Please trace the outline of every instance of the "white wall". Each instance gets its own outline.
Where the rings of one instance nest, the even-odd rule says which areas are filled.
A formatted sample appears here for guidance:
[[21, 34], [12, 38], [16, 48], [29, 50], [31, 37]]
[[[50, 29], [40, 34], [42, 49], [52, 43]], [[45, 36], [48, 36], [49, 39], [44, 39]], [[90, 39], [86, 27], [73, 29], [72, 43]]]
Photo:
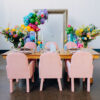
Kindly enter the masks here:
[[[86, 25], [91, 24], [91, 23], [96, 25], [96, 26], [100, 28], [100, 12], [100, 8], [99, 3], [100, 5], [100, 0], [0, 0], [0, 26], [4, 27], [8, 27], [7, 26], [9, 22], [10, 26], [16, 25], [19, 24], [19, 25], [23, 23], [23, 17], [33, 10], [34, 9], [45, 9], [43, 8], [50, 9], [68, 9], [68, 23], [74, 26], [75, 27], [77, 27], [84, 24]], [[0, 49], [7, 49], [11, 47], [10, 43], [6, 43], [1, 35], [0, 36]], [[100, 48], [100, 45], [98, 44], [100, 41], [100, 37], [97, 37], [96, 40], [92, 41], [89, 45], [93, 47], [94, 48]]]

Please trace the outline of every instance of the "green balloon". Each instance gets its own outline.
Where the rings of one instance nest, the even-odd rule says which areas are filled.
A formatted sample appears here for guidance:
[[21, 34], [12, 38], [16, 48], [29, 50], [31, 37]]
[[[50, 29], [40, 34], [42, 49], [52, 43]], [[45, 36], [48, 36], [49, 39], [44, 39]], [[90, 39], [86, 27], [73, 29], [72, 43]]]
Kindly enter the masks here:
[[34, 13], [32, 17], [34, 18], [37, 17], [36, 13]]
[[30, 20], [30, 24], [31, 22], [32, 24], [36, 22], [35, 21], [32, 17]]
[[38, 25], [40, 25], [41, 24], [39, 20]]
[[67, 34], [70, 34], [70, 31], [67, 31]]

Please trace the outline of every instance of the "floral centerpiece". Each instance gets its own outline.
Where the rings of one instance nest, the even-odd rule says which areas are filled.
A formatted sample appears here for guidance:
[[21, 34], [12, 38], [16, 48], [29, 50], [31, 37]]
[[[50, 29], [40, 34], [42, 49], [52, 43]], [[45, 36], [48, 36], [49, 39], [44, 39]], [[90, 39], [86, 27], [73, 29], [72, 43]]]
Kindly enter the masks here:
[[83, 43], [84, 44], [84, 48], [86, 48], [88, 46], [88, 42], [89, 42], [95, 39], [97, 35], [98, 36], [100, 32], [100, 30], [97, 30], [95, 26], [96, 25], [91, 25], [93, 24], [86, 26], [83, 25], [75, 31], [75, 33]]
[[13, 43], [14, 47], [17, 48], [19, 44], [22, 46], [24, 46], [24, 38], [26, 34], [25, 28], [24, 30], [22, 27], [18, 26], [15, 27], [11, 29], [9, 28], [4, 29], [2, 32], [2, 33], [5, 37], [6, 39], [12, 43]]

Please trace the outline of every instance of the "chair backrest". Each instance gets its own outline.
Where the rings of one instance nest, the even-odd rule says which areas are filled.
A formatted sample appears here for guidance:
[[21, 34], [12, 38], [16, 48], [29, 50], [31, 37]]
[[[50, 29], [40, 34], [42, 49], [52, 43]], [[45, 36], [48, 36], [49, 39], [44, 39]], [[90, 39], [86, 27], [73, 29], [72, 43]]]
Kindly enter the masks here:
[[64, 45], [66, 45], [68, 49], [75, 48], [77, 48], [77, 44], [73, 42], [68, 42]]
[[54, 44], [57, 50], [58, 48], [58, 46], [56, 42], [47, 42], [45, 45], [46, 50], [47, 49], [51, 49], [49, 48], [51, 44]]
[[19, 78], [17, 79], [22, 78], [26, 78], [30, 76], [29, 71], [28, 64], [28, 60], [26, 56], [24, 55], [26, 54], [15, 52], [8, 54], [7, 57], [7, 66], [6, 66], [8, 78], [10, 79]]
[[93, 66], [92, 62], [93, 64], [93, 59], [92, 55], [88, 52], [85, 52], [81, 51], [76, 53], [72, 56], [70, 70], [70, 76], [72, 77], [81, 78], [92, 77], [93, 71]]
[[39, 77], [42, 78], [61, 78], [62, 76], [62, 64], [59, 54], [55, 52], [48, 52], [46, 53], [45, 53], [40, 56], [39, 69]]
[[26, 42], [24, 46], [25, 48], [34, 49], [35, 48], [36, 50], [36, 44], [33, 42], [28, 42], [27, 43]]

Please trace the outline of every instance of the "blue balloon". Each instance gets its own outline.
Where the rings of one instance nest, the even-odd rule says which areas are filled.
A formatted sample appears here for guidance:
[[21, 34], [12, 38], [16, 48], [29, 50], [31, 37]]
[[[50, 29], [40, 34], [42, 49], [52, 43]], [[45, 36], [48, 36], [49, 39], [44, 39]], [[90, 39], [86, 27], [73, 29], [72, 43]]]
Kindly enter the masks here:
[[47, 14], [49, 12], [45, 9], [43, 10], [44, 14]]
[[26, 42], [30, 42], [30, 38], [26, 38]]
[[33, 13], [29, 13], [28, 17], [31, 18], [33, 15]]
[[45, 19], [43, 18], [40, 20], [41, 24], [44, 24], [45, 23]]
[[37, 16], [41, 15], [41, 12], [39, 12], [38, 11]]

